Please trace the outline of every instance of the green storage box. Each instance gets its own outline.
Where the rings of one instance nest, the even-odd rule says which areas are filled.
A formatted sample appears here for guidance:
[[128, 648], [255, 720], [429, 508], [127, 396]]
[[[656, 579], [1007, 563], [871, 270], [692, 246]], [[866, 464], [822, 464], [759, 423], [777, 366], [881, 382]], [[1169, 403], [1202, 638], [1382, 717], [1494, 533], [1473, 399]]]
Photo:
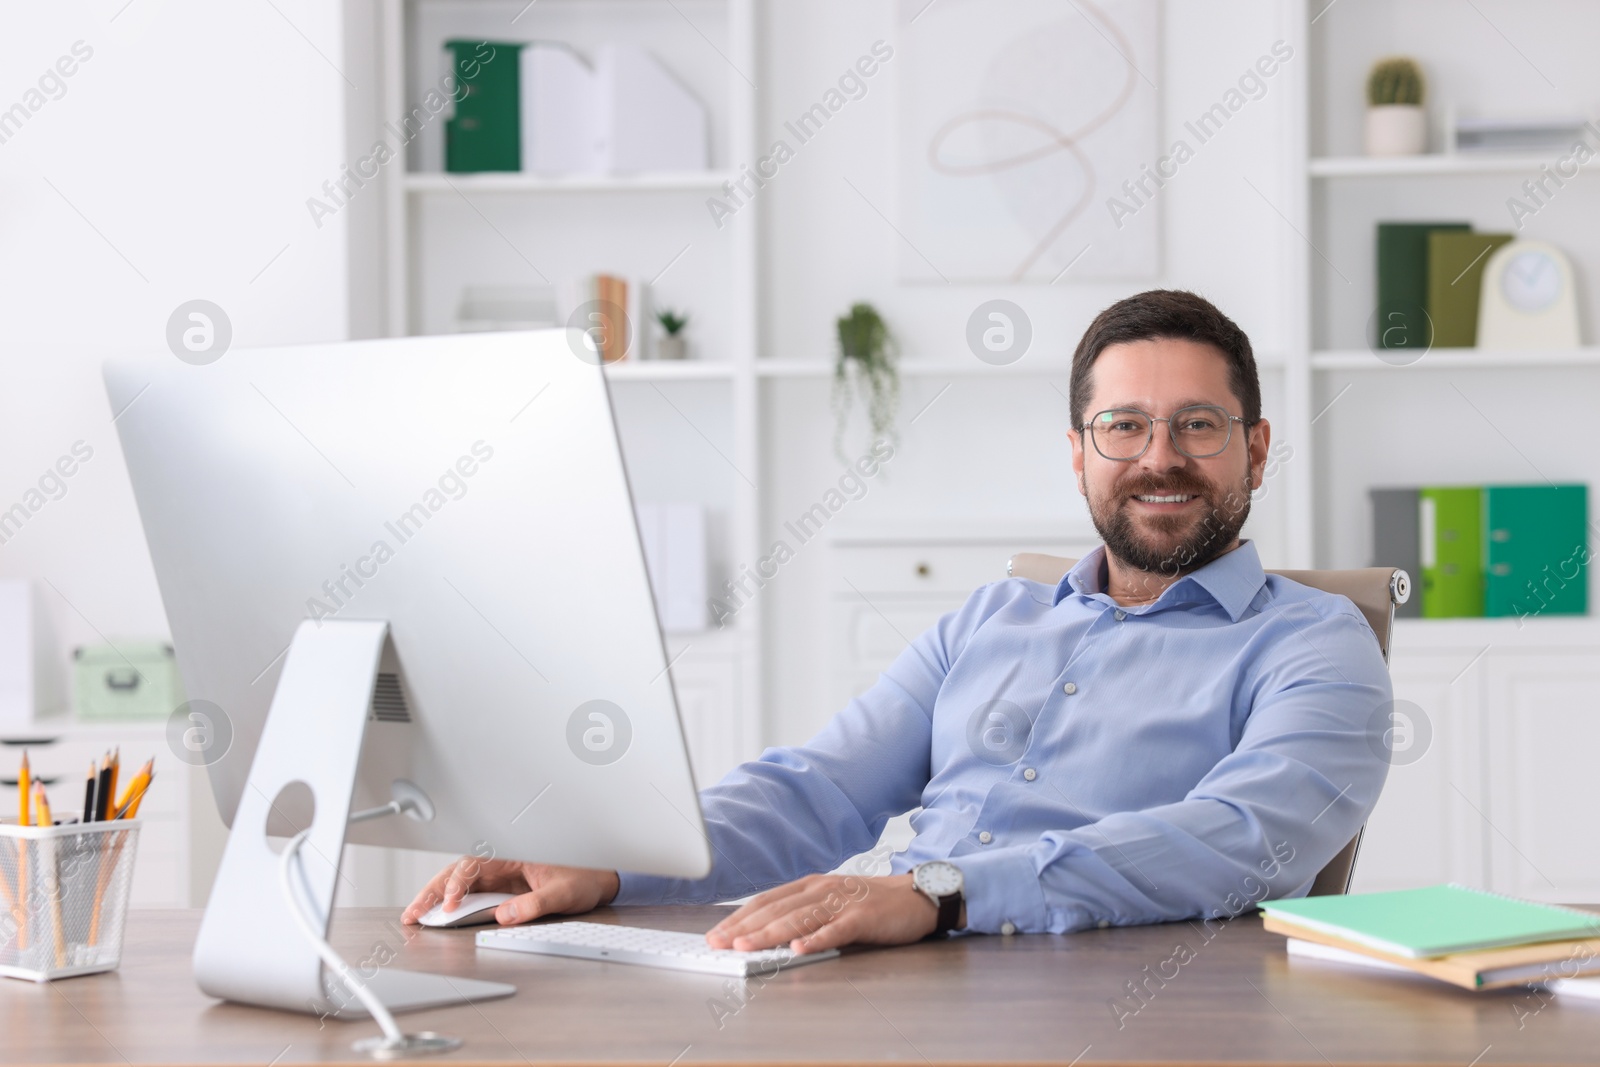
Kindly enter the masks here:
[[124, 641], [116, 644], [81, 646], [74, 651], [74, 696], [77, 718], [93, 721], [160, 720], [166, 718], [185, 701], [172, 646], [164, 642]]

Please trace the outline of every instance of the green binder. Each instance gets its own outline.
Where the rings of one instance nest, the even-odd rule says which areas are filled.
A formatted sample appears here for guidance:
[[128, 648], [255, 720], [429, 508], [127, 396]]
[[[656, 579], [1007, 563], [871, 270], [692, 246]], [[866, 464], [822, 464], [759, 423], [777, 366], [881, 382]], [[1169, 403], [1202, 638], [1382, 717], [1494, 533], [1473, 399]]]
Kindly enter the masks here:
[[1587, 487], [1583, 485], [1510, 485], [1483, 488], [1485, 597], [1485, 616], [1581, 615], [1587, 613]]
[[1425, 487], [1419, 490], [1419, 516], [1421, 551], [1422, 613], [1424, 618], [1478, 617], [1484, 614], [1481, 538], [1481, 490], [1477, 487]]
[[520, 120], [520, 43], [454, 39], [443, 42], [451, 68], [461, 87], [454, 105], [454, 113], [445, 125], [445, 169], [449, 172], [517, 171], [521, 169]]
[[1428, 258], [1428, 282], [1427, 311], [1434, 327], [1433, 347], [1472, 347], [1476, 345], [1478, 316], [1483, 270], [1494, 249], [1512, 240], [1514, 235], [1507, 233], [1485, 233], [1436, 230], [1427, 234]]
[[1274, 918], [1386, 952], [1412, 958], [1426, 958], [1487, 949], [1600, 936], [1600, 916], [1552, 904], [1529, 902], [1454, 885], [1442, 885], [1416, 889], [1262, 902], [1260, 909]]
[[1470, 222], [1408, 222], [1404, 223], [1379, 223], [1377, 227], [1377, 311], [1373, 344], [1380, 348], [1415, 348], [1424, 351], [1433, 343], [1426, 315], [1428, 292], [1428, 234], [1437, 230], [1470, 231]]

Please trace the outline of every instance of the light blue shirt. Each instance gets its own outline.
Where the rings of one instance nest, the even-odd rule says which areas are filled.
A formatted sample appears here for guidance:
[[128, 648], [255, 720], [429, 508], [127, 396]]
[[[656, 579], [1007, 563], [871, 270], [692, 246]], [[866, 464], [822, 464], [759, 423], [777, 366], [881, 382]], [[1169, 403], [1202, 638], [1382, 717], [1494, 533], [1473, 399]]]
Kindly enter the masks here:
[[1249, 540], [1177, 581], [1148, 605], [1123, 608], [1103, 591], [1105, 546], [1085, 556], [1055, 587], [1020, 578], [986, 584], [917, 639], [805, 746], [771, 748], [700, 794], [714, 861], [708, 878], [680, 880], [624, 873], [616, 903], [691, 903], [733, 899], [837, 866], [874, 846], [888, 819], [915, 808], [913, 843], [892, 861], [895, 874], [933, 858], [952, 861], [964, 874], [968, 930], [983, 932], [1051, 932], [1237, 914], [1262, 899], [1303, 895], [1321, 867], [1348, 843], [1373, 810], [1386, 775], [1391, 684], [1373, 631], [1351, 600], [1263, 572], [1255, 545]]

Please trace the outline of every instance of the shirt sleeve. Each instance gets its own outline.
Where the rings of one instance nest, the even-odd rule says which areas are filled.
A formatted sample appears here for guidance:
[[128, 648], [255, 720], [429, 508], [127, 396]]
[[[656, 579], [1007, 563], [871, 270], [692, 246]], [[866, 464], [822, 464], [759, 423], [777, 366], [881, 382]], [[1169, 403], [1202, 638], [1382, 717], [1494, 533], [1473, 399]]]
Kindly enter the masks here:
[[1303, 895], [1321, 868], [1357, 834], [1375, 806], [1390, 763], [1382, 734], [1393, 690], [1371, 628], [1342, 597], [1330, 610], [1304, 602], [1288, 606], [1273, 634], [1275, 645], [1260, 661], [1242, 697], [1252, 701], [1239, 743], [1179, 802], [1114, 814], [1072, 830], [1046, 832], [1037, 841], [955, 857], [965, 879], [968, 931], [1063, 932], [1104, 925], [1129, 925], [1238, 914], [1265, 898]]
[[737, 899], [810, 874], [829, 870], [875, 844], [888, 820], [917, 806], [930, 775], [933, 707], [950, 666], [977, 625], [994, 610], [998, 583], [990, 583], [908, 645], [870, 689], [852, 700], [805, 746], [769, 748], [757, 760], [743, 763], [699, 796], [713, 859], [711, 874], [700, 880], [675, 879], [621, 872], [616, 904], [703, 903]]

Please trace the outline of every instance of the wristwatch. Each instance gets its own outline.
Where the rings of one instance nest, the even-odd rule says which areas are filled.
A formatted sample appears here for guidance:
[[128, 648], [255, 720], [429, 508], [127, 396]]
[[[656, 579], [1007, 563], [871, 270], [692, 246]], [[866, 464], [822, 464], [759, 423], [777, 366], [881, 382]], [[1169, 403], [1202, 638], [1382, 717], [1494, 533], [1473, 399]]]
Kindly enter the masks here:
[[964, 878], [959, 868], [946, 861], [930, 861], [917, 865], [912, 871], [914, 887], [931, 901], [938, 910], [937, 924], [932, 936], [938, 936], [956, 928], [963, 905]]

